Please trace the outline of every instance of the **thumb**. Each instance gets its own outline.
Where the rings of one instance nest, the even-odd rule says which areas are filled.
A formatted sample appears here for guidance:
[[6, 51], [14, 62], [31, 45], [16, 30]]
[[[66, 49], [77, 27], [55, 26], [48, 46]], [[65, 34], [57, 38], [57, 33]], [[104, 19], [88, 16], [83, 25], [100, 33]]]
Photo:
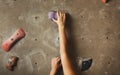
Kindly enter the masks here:
[[57, 22], [57, 19], [56, 21], [53, 17], [52, 20], [52, 21]]

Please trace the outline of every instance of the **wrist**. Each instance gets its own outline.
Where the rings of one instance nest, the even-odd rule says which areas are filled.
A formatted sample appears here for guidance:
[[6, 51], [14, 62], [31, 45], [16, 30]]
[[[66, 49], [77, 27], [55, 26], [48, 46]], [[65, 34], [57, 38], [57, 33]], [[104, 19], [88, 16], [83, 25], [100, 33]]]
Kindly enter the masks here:
[[64, 30], [65, 26], [63, 25], [58, 25], [58, 29], [60, 30]]
[[64, 25], [64, 22], [57, 22], [58, 25]]
[[50, 75], [56, 75], [56, 70], [52, 69], [50, 72]]
[[60, 27], [64, 27], [66, 25], [63, 23], [58, 23], [59, 28]]

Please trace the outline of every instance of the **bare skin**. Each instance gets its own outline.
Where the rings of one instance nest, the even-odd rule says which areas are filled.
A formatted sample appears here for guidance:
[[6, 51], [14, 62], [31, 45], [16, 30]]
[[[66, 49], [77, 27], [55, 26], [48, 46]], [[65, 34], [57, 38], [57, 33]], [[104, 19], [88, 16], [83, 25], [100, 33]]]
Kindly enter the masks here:
[[60, 57], [54, 57], [51, 62], [51, 70], [50, 75], [56, 75], [57, 73], [57, 72], [61, 66], [61, 61]]
[[[58, 11], [57, 14], [58, 19], [57, 20], [53, 19], [53, 21], [57, 23], [59, 32], [60, 40], [60, 53], [61, 61], [63, 69], [64, 75], [76, 75], [72, 64], [68, 55], [67, 50], [67, 40], [65, 32], [65, 21], [66, 17], [64, 12]], [[55, 66], [51, 68], [54, 69], [52, 68], [56, 69], [57, 72], [58, 66], [60, 66], [60, 64], [56, 64], [59, 62], [57, 58], [55, 58], [57, 59], [52, 62], [56, 62], [57, 63], [53, 65]], [[50, 75], [56, 75], [55, 74], [56, 72], [51, 70]], [[52, 74], [51, 73], [51, 72], [55, 72]]]

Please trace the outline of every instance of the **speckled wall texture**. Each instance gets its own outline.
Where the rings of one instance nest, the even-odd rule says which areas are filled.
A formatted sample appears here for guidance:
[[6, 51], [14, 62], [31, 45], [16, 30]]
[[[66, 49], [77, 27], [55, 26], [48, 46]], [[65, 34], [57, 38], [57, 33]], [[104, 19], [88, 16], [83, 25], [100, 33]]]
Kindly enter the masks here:
[[[48, 19], [48, 12], [52, 10], [63, 10], [71, 15], [71, 19], [67, 25], [70, 29], [69, 33], [68, 38], [71, 37], [71, 47], [70, 51], [72, 56], [76, 55], [76, 59], [78, 57], [89, 57], [93, 58], [93, 62], [92, 65], [89, 70], [82, 72], [81, 75], [120, 75], [120, 43], [120, 0], [111, 0], [106, 4], [102, 3], [101, 0], [0, 0], [0, 44], [2, 45], [3, 42], [8, 38], [19, 28], [23, 28], [26, 34], [25, 38], [22, 39], [17, 43], [12, 48], [9, 52], [4, 52], [2, 48], [0, 46], [0, 75], [49, 75], [51, 59], [56, 56], [59, 56], [59, 46], [58, 35], [59, 37], [57, 26], [55, 23]], [[13, 72], [7, 70], [5, 66], [8, 59], [9, 55], [15, 55], [19, 57], [18, 65], [17, 66]]]

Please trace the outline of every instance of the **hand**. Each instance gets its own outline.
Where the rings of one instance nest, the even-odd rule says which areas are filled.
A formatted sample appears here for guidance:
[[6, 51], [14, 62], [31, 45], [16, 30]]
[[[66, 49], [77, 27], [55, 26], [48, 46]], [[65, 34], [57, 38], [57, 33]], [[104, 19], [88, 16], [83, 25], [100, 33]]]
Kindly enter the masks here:
[[61, 67], [61, 61], [60, 57], [56, 57], [52, 59], [51, 64], [51, 69], [52, 67], [51, 71], [51, 75], [55, 75], [60, 67]]
[[64, 12], [58, 11], [57, 11], [56, 15], [57, 13], [57, 20], [53, 19], [52, 20], [57, 23], [59, 27], [64, 27], [65, 25], [65, 21], [66, 17]]

